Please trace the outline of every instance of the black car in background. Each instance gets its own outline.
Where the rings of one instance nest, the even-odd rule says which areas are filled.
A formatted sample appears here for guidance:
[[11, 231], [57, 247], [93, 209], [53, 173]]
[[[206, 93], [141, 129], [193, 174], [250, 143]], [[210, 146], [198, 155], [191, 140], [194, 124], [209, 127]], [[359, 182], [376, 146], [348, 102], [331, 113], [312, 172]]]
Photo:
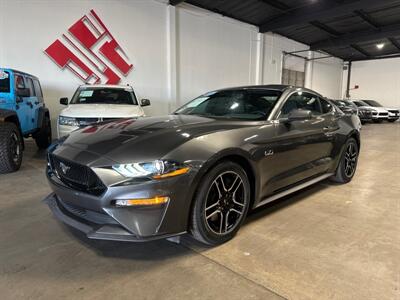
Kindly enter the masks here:
[[362, 101], [373, 107], [375, 107], [382, 108], [388, 111], [388, 116], [387, 120], [390, 122], [394, 122], [400, 118], [400, 113], [399, 109], [394, 108], [386, 107], [382, 105], [378, 102], [374, 100], [364, 100]]
[[357, 105], [350, 101], [346, 100], [331, 100], [334, 104], [338, 106], [344, 113], [353, 114], [357, 114], [363, 124], [367, 122], [371, 122], [372, 120], [372, 110], [364, 107], [357, 107]]
[[224, 89], [207, 93], [186, 104], [171, 115], [118, 121], [91, 125], [77, 130], [51, 147], [48, 152], [48, 164], [46, 173], [53, 192], [45, 200], [56, 217], [66, 223], [84, 232], [88, 238], [130, 241], [145, 241], [175, 236], [188, 232], [196, 239], [206, 244], [215, 245], [228, 241], [236, 234], [249, 211], [327, 178], [340, 183], [348, 183], [355, 174], [360, 146], [360, 121], [357, 116], [345, 114], [313, 90], [282, 85], [268, 85]]

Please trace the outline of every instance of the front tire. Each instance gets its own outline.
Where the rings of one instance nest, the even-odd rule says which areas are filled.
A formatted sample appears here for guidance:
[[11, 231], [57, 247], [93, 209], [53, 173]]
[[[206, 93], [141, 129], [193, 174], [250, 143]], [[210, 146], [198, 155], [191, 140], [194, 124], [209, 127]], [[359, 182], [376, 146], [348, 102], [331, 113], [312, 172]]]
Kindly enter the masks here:
[[36, 144], [39, 149], [45, 149], [49, 147], [52, 141], [52, 137], [51, 124], [49, 117], [46, 116], [43, 123], [44, 123], [42, 127], [37, 134], [34, 135], [34, 137]]
[[354, 138], [349, 138], [345, 145], [344, 151], [341, 158], [337, 169], [335, 175], [330, 179], [333, 181], [339, 183], [347, 183], [351, 181], [355, 173], [358, 161], [359, 150], [357, 142]]
[[18, 129], [14, 123], [5, 122], [7, 123], [0, 123], [0, 174], [14, 172], [18, 170], [21, 165], [23, 153], [22, 138]]
[[389, 120], [387, 121], [392, 123], [396, 121], [395, 119], [390, 119], [392, 120]]
[[207, 173], [200, 183], [195, 197], [191, 215], [191, 234], [197, 240], [208, 245], [216, 245], [221, 244], [233, 238], [239, 229], [248, 211], [250, 202], [250, 184], [246, 173], [241, 166], [230, 161], [226, 161], [219, 164]]

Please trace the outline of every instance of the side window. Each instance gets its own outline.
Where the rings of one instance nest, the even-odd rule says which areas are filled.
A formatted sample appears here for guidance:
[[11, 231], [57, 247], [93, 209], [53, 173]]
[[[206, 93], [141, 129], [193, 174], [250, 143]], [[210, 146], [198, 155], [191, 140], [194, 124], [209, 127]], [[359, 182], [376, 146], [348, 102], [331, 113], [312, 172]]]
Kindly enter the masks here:
[[296, 93], [291, 95], [289, 98], [282, 107], [280, 117], [282, 118], [288, 117], [289, 113], [294, 110], [299, 109], [310, 110], [313, 114], [314, 115], [319, 115], [322, 113], [318, 97], [314, 95], [307, 93], [302, 92], [298, 92]]
[[25, 83], [23, 77], [19, 75], [15, 75], [15, 88], [18, 89], [24, 89], [25, 87]]
[[333, 108], [331, 104], [327, 101], [323, 99], [320, 98], [320, 100], [322, 112], [324, 114], [332, 112]]
[[33, 80], [31, 78], [27, 77], [26, 78], [27, 89], [28, 87], [30, 91], [30, 96], [33, 97], [37, 96], [36, 95], [33, 84]]
[[39, 100], [42, 101], [43, 99], [43, 95], [42, 90], [40, 84], [38, 80], [34, 79], [33, 81], [35, 92], [37, 97], [39, 97]]
[[10, 77], [9, 72], [7, 72], [0, 70], [0, 93], [10, 93]]

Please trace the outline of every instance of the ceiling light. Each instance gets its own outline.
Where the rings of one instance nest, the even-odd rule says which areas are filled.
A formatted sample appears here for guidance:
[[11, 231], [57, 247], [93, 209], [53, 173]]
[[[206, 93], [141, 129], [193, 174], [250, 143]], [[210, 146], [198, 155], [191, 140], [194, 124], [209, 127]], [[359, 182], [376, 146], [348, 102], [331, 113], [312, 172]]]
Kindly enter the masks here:
[[376, 46], [378, 49], [382, 49], [385, 45], [384, 43], [378, 43], [380, 44], [376, 44]]

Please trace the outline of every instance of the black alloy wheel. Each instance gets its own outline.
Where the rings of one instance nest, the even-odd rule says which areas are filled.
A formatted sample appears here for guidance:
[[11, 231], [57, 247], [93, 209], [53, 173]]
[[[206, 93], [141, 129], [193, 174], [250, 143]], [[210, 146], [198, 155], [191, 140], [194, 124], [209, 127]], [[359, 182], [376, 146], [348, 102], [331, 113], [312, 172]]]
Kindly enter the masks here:
[[218, 165], [209, 172], [200, 184], [196, 197], [192, 213], [192, 220], [191, 225], [192, 234], [197, 240], [210, 245], [214, 245], [223, 243], [231, 239], [239, 229], [248, 211], [250, 200], [250, 185], [246, 173], [240, 165], [227, 161]]
[[345, 173], [348, 178], [350, 178], [354, 175], [356, 168], [358, 154], [356, 146], [354, 143], [349, 143], [347, 146], [344, 158], [345, 166]]
[[358, 144], [354, 138], [349, 138], [346, 143], [344, 147], [344, 151], [335, 174], [331, 179], [336, 182], [341, 183], [345, 183], [350, 182], [353, 177], [356, 171], [358, 161], [359, 151]]

